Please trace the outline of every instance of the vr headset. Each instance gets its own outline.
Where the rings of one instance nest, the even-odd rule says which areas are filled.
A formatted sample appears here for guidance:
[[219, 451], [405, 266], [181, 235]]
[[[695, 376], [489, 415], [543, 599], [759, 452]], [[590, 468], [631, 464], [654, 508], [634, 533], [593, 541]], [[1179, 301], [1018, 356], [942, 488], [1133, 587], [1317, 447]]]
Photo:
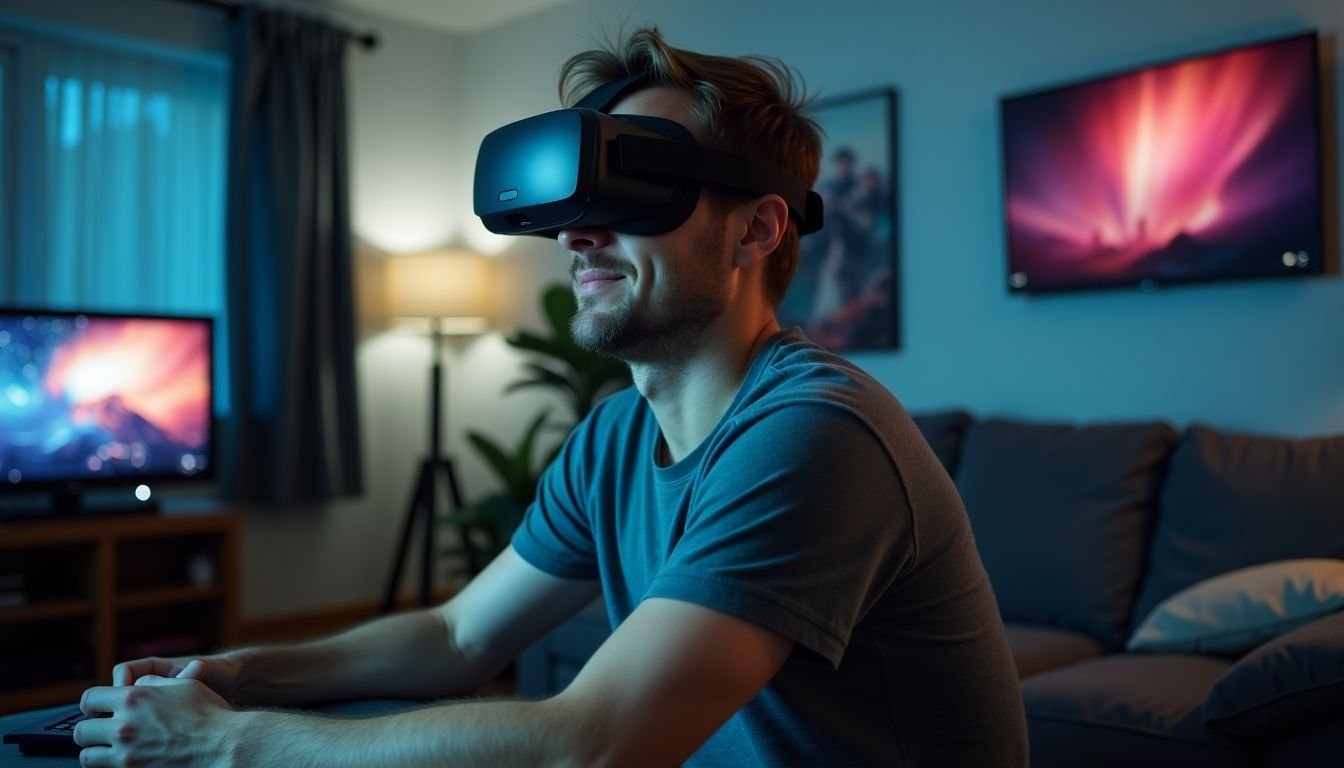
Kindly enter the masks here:
[[506, 125], [485, 136], [478, 154], [474, 182], [474, 211], [489, 231], [499, 234], [556, 237], [561, 229], [589, 227], [636, 235], [663, 234], [683, 223], [695, 208], [703, 184], [714, 184], [757, 195], [773, 193], [783, 197], [802, 234], [816, 232], [823, 224], [822, 199], [797, 176], [773, 164], [699, 144], [687, 128], [672, 120], [646, 116], [605, 114], [614, 102], [647, 83], [649, 75], [640, 74], [602, 85], [572, 108], [549, 112]]

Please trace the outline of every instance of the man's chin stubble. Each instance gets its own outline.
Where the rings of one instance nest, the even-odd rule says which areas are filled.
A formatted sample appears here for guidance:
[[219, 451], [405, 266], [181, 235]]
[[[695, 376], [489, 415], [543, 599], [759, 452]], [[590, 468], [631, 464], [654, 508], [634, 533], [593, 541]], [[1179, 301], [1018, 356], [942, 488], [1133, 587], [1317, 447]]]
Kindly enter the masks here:
[[[594, 328], [600, 322], [591, 317], [581, 319], [577, 314], [570, 328], [575, 343], [583, 349], [617, 359], [631, 365], [646, 364], [669, 365], [679, 364], [689, 357], [706, 322], [691, 321], [657, 331], [647, 328], [633, 328], [629, 316], [602, 318], [608, 322]], [[612, 314], [588, 310], [603, 315]]]

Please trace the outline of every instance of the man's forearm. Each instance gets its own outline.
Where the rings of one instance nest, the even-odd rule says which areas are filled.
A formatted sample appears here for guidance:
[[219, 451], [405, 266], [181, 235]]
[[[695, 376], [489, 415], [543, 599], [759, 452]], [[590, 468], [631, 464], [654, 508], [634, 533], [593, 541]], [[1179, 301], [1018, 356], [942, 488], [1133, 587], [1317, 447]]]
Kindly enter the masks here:
[[596, 728], [585, 726], [576, 710], [553, 699], [539, 702], [496, 700], [434, 706], [382, 717], [352, 720], [263, 711], [239, 712], [228, 751], [233, 759], [226, 763], [239, 768], [365, 768], [420, 766], [494, 766], [597, 766], [609, 761]]
[[450, 629], [435, 610], [421, 610], [382, 618], [328, 638], [297, 644], [242, 648], [224, 655], [240, 664], [238, 686], [230, 698], [237, 704], [272, 705], [307, 704], [363, 698], [396, 698], [429, 699], [468, 694], [497, 671], [478, 667], [455, 646]]

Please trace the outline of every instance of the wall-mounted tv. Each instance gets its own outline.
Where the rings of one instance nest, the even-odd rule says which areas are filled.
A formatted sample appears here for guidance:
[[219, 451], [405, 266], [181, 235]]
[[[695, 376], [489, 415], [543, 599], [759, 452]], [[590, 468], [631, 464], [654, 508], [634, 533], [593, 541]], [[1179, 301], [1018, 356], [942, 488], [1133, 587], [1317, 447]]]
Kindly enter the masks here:
[[52, 511], [77, 511], [80, 491], [89, 486], [133, 486], [159, 481], [197, 481], [213, 478], [212, 318], [138, 316], [0, 308], [0, 496], [35, 491], [53, 492]]
[[1308, 33], [1147, 66], [1119, 74], [1002, 98], [1001, 117], [1009, 288], [1014, 291], [1033, 292], [1126, 285], [1147, 287], [1178, 282], [1316, 273], [1323, 271], [1321, 123], [1316, 33]]

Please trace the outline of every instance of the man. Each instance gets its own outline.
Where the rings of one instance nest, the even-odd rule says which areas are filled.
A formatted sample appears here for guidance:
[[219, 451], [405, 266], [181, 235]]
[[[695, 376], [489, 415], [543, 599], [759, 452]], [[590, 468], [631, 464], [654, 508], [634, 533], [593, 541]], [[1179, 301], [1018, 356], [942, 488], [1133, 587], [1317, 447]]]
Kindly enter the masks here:
[[[782, 197], [706, 187], [686, 221], [662, 234], [637, 236], [596, 228], [565, 228], [557, 237], [570, 254], [579, 310], [572, 324], [577, 342], [628, 361], [637, 386], [604, 401], [568, 438], [511, 546], [455, 597], [440, 608], [387, 617], [329, 639], [295, 646], [246, 649], [200, 659], [142, 660], [118, 665], [112, 687], [87, 691], [83, 707], [113, 717], [86, 721], [76, 731], [87, 766], [122, 764], [127, 756], [154, 764], [270, 766], [537, 765], [1025, 765], [1025, 724], [1011, 656], [955, 487], [894, 397], [861, 371], [779, 326], [773, 315], [797, 261], [797, 225]], [[619, 51], [579, 54], [566, 65], [561, 85], [577, 92], [645, 70], [652, 83], [621, 98], [609, 112], [664, 117], [685, 125], [699, 142], [754, 154], [814, 182], [819, 143], [814, 125], [799, 113], [787, 71], [773, 64], [701, 55], [668, 47], [656, 30], [640, 30]], [[469, 694], [529, 643], [601, 594], [618, 626], [569, 687], [549, 700], [455, 703], [351, 722], [282, 712], [235, 710], [231, 705], [287, 705], [372, 697], [431, 699]]]

